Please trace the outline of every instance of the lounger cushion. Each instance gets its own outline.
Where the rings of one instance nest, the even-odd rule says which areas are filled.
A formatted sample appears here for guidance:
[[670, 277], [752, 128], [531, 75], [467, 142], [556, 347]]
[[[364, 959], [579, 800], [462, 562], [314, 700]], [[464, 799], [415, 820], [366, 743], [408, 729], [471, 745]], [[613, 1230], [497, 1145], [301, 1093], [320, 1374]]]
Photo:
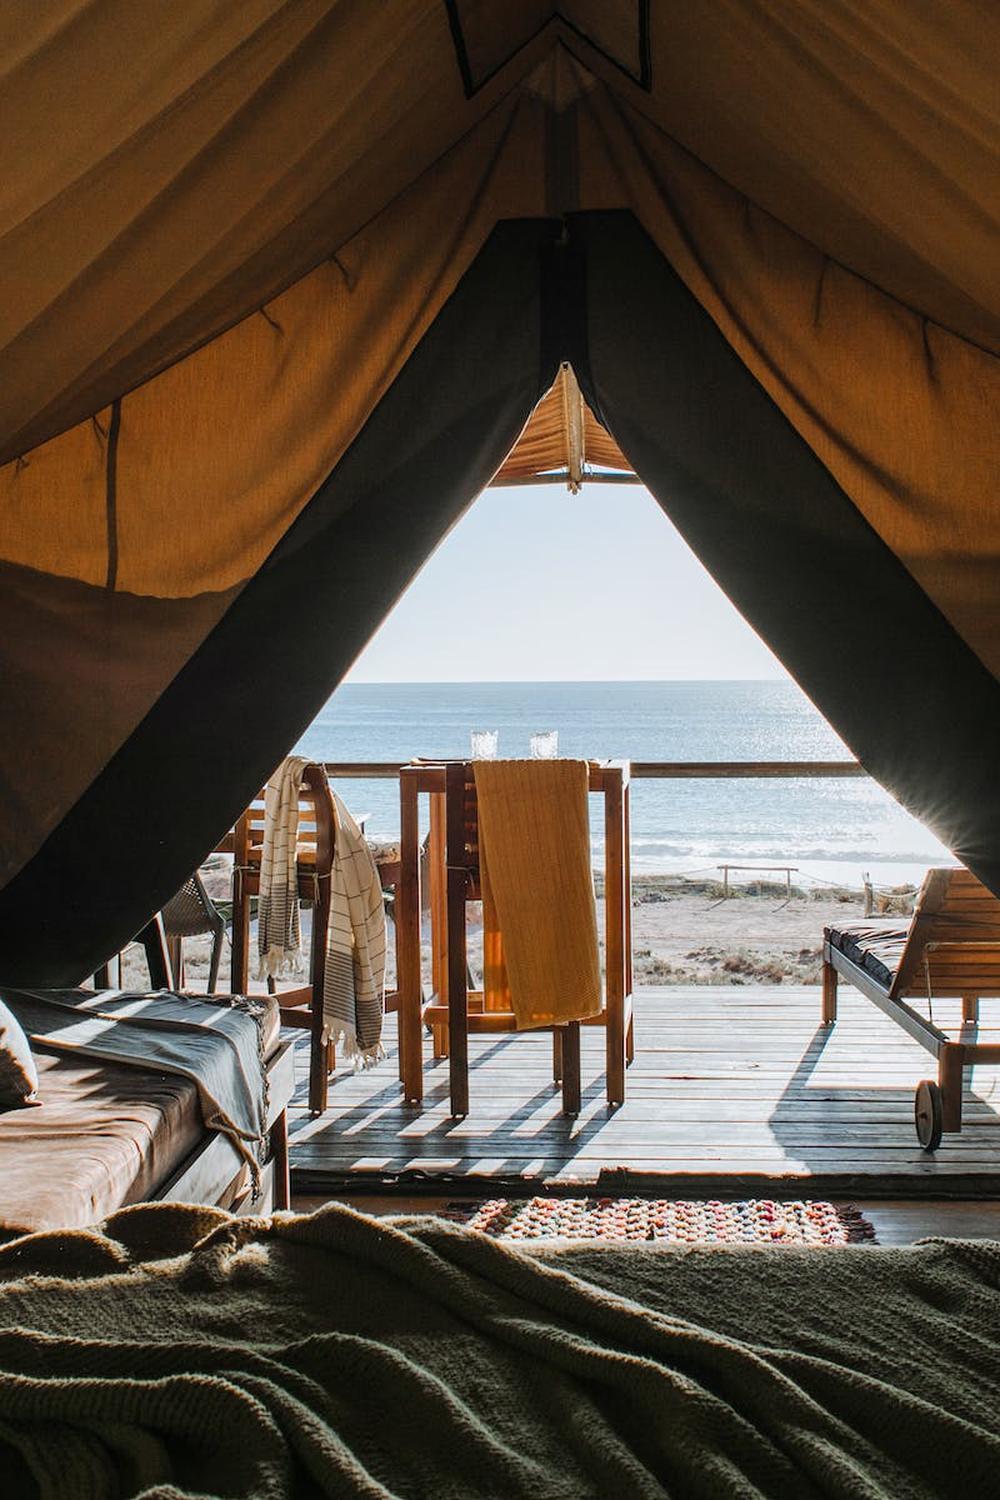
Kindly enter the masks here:
[[879, 984], [889, 990], [899, 966], [909, 930], [909, 924], [873, 921], [864, 923], [853, 923], [824, 929], [825, 940], [864, 970]]

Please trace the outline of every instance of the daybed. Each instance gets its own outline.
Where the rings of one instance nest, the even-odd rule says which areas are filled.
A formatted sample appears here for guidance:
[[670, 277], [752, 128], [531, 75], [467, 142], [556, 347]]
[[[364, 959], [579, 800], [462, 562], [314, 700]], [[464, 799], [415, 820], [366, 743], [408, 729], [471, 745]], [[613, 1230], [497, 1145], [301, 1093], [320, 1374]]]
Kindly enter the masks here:
[[[254, 1174], [246, 1154], [228, 1133], [205, 1126], [198, 1082], [174, 1072], [67, 1049], [57, 1039], [51, 1047], [33, 1038], [31, 1048], [39, 1076], [40, 1106], [0, 1111], [0, 1241], [34, 1230], [88, 1225], [123, 1206], [149, 1199], [216, 1204], [231, 1208], [258, 1211], [287, 1206], [287, 1106], [294, 1088], [292, 1043], [280, 1036], [277, 1002], [261, 999], [262, 1025], [229, 1012], [229, 1024], [250, 1026], [263, 1064], [261, 1113], [268, 1143], [254, 1194]], [[102, 998], [93, 991], [58, 992], [93, 1004]], [[206, 997], [181, 997], [183, 1004], [204, 1012]], [[17, 1016], [17, 991], [3, 990], [3, 996]], [[156, 995], [146, 1014], [157, 1011]]]
[[908, 1249], [574, 1247], [526, 1252], [437, 1220], [376, 1220], [334, 1204], [313, 1215], [238, 1220], [217, 1211], [150, 1205], [123, 1211], [98, 1230], [32, 1236], [0, 1249], [0, 1466], [5, 1500], [69, 1496], [365, 1496], [586, 1500], [590, 1497], [760, 1497], [921, 1500], [997, 1493], [1000, 1449], [1000, 1244], [934, 1241]]
[[[940, 868], [927, 871], [909, 925], [890, 920], [828, 926], [824, 929], [822, 1020], [828, 1026], [836, 1020], [838, 976], [844, 977], [938, 1059], [938, 1081], [923, 1080], [915, 1093], [915, 1121], [918, 1138], [927, 1151], [938, 1148], [943, 1131], [961, 1131], [963, 1070], [967, 1065], [1000, 1063], [1000, 1045], [975, 1040], [981, 996], [1000, 996], [1000, 900], [965, 868]], [[960, 1040], [948, 1036], [934, 1020], [933, 1001], [950, 997], [961, 998], [963, 1030]], [[928, 1010], [926, 1016], [906, 1002], [912, 998]]]

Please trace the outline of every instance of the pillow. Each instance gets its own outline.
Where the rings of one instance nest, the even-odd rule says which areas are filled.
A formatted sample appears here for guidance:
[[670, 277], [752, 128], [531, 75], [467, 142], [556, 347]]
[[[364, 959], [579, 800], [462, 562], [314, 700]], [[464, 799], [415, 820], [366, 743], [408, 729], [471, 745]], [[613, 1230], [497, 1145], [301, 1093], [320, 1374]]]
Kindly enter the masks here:
[[19, 1022], [6, 1005], [0, 999], [0, 1111], [14, 1107], [40, 1103], [36, 1096], [38, 1085], [38, 1076], [27, 1038]]

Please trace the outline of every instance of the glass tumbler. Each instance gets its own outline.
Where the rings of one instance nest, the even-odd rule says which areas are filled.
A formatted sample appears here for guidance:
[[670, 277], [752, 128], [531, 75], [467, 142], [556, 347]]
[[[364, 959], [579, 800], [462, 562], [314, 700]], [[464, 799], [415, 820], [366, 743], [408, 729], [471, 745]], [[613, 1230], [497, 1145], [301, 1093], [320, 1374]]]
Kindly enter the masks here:
[[532, 734], [530, 741], [530, 752], [532, 758], [548, 759], [557, 757], [558, 751], [558, 730], [549, 730]]
[[471, 746], [471, 755], [473, 759], [495, 759], [497, 755], [498, 743], [498, 730], [473, 729], [470, 736]]

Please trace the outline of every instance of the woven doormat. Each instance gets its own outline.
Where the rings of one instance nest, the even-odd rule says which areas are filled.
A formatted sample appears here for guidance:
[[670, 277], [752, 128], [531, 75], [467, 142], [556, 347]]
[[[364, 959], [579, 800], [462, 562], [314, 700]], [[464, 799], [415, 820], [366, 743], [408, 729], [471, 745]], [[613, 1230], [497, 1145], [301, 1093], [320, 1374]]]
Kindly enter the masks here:
[[497, 1238], [514, 1241], [553, 1239], [583, 1240], [600, 1239], [618, 1242], [658, 1241], [682, 1244], [842, 1245], [875, 1241], [874, 1228], [855, 1207], [823, 1201], [777, 1201], [758, 1199], [734, 1201], [621, 1198], [533, 1198], [527, 1199], [502, 1198], [450, 1203], [442, 1217]]

